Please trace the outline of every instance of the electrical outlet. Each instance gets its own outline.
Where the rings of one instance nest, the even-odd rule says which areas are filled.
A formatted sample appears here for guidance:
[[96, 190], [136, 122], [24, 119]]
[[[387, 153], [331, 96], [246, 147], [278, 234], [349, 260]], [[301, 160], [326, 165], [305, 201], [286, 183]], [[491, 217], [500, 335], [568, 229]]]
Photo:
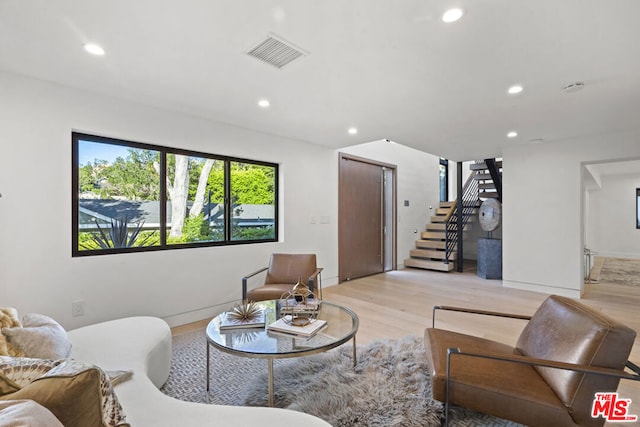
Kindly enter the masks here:
[[85, 308], [84, 306], [85, 302], [82, 300], [78, 300], [80, 301], [76, 301], [72, 302], [72, 316], [75, 317], [84, 316], [85, 312]]

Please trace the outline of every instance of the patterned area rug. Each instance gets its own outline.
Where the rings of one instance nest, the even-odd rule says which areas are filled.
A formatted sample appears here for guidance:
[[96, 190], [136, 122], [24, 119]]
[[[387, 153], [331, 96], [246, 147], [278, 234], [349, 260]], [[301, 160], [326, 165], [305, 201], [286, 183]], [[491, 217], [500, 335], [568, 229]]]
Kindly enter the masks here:
[[[274, 382], [276, 406], [310, 413], [324, 419], [335, 427], [358, 426], [440, 426], [443, 415], [443, 404], [432, 399], [426, 359], [421, 337], [407, 337], [401, 340], [382, 340], [358, 348], [358, 366], [353, 370], [350, 345], [346, 345], [325, 353], [299, 358], [274, 360]], [[220, 352], [211, 347], [211, 375], [210, 392], [206, 392], [206, 341], [203, 329], [175, 336], [173, 342], [173, 360], [169, 379], [162, 389], [165, 394], [186, 401], [215, 404], [267, 406], [267, 364], [265, 360], [239, 357]], [[453, 408], [450, 414], [450, 425], [455, 427], [472, 426], [520, 426], [514, 423], [461, 408]]]
[[631, 286], [640, 286], [640, 259], [629, 259], [606, 257], [596, 256], [594, 260], [594, 265], [591, 271], [591, 281], [595, 282], [617, 284]]

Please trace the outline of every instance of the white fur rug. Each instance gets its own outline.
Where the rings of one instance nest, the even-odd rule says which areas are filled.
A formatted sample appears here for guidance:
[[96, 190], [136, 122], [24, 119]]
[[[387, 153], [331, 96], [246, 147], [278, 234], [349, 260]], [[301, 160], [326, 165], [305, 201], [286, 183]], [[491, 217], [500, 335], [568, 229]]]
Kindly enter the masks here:
[[[432, 399], [428, 378], [428, 369], [425, 364], [424, 351], [416, 353], [417, 340], [412, 337], [397, 342], [388, 340], [376, 342], [358, 351], [357, 367], [353, 368], [352, 347], [346, 346], [329, 353], [315, 355], [274, 369], [275, 406], [297, 410], [321, 417], [334, 426], [413, 426], [440, 425], [443, 411], [442, 405]], [[266, 405], [267, 387], [266, 376], [262, 375], [249, 389], [246, 401], [247, 405], [262, 406]]]
[[[407, 427], [440, 426], [444, 416], [443, 404], [432, 398], [429, 373], [422, 337], [409, 336], [401, 340], [383, 340], [374, 342], [365, 347], [358, 348], [357, 366], [353, 369], [352, 346], [344, 346], [329, 352], [295, 360], [274, 368], [274, 394], [275, 406], [312, 414], [324, 419], [335, 427], [358, 426], [398, 426]], [[450, 422], [451, 426], [512, 426], [516, 424], [460, 408], [452, 408]], [[245, 404], [264, 407], [267, 403], [267, 375], [262, 375], [248, 388]]]
[[[410, 336], [399, 340], [380, 340], [365, 346], [358, 346], [358, 365], [353, 369], [352, 348], [349, 343], [328, 352], [299, 358], [274, 360], [274, 374], [275, 406], [291, 409], [312, 414], [324, 419], [336, 427], [376, 426], [383, 427], [391, 426], [406, 427], [440, 426], [444, 417], [443, 404], [432, 399], [429, 373], [422, 337]], [[174, 355], [170, 376], [162, 391], [170, 396], [185, 400], [204, 403], [267, 406], [267, 366], [264, 360], [234, 356], [211, 349], [212, 376], [210, 393], [205, 391], [205, 342], [204, 331], [195, 331], [174, 337], [173, 349]], [[517, 424], [461, 408], [452, 408], [450, 414], [450, 427], [482, 426], [517, 426]]]

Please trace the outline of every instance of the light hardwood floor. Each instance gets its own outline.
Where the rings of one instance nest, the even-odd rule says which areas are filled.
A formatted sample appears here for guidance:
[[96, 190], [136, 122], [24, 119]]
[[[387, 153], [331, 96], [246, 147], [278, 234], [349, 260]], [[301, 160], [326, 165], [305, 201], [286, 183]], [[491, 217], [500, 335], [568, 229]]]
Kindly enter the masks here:
[[[548, 295], [502, 287], [501, 280], [485, 280], [478, 277], [474, 263], [466, 263], [465, 273], [434, 272], [409, 268], [354, 280], [325, 288], [322, 295], [325, 300], [348, 306], [358, 314], [360, 323], [357, 339], [358, 345], [364, 345], [374, 340], [386, 338], [399, 338], [409, 335], [423, 335], [424, 329], [432, 325], [432, 306], [437, 305], [450, 305], [531, 315]], [[601, 283], [588, 285], [581, 301], [624, 323], [640, 333], [640, 287], [616, 285]], [[440, 312], [436, 320], [436, 326], [500, 341], [514, 345], [525, 322], [516, 320], [447, 312]], [[640, 382], [622, 381], [618, 391], [621, 397], [632, 399], [631, 414], [640, 415]], [[208, 319], [173, 329], [174, 334], [206, 326]], [[640, 364], [640, 336], [636, 341], [630, 357], [631, 361]]]
[[[522, 314], [532, 314], [548, 295], [502, 287], [502, 281], [481, 279], [476, 274], [475, 265], [469, 264], [463, 273], [432, 272], [414, 269], [405, 269], [354, 280], [325, 288], [323, 292], [323, 299], [351, 307], [359, 315], [360, 327], [357, 337], [358, 344], [364, 344], [380, 338], [399, 338], [409, 334], [423, 335], [425, 328], [432, 325], [432, 306], [437, 305], [451, 305]], [[640, 287], [601, 284], [587, 284], [581, 302], [595, 308], [640, 332]], [[514, 345], [523, 326], [523, 321], [475, 315], [439, 312], [436, 319], [436, 326], [497, 340]], [[622, 381], [618, 391], [621, 397], [632, 399], [631, 414], [640, 415], [640, 382]], [[638, 337], [632, 350], [630, 360], [640, 365], [640, 337]]]

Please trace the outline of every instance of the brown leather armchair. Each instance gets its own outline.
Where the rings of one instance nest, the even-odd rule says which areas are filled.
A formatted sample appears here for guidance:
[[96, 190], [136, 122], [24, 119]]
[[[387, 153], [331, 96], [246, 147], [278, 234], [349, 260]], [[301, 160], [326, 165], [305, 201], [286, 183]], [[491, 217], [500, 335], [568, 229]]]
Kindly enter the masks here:
[[[533, 316], [527, 316], [443, 306], [434, 307], [433, 318], [434, 326], [425, 330], [425, 346], [432, 377], [433, 398], [445, 402], [445, 424], [448, 424], [448, 405], [457, 405], [531, 426], [603, 426], [604, 417], [592, 417], [592, 408], [596, 392], [616, 392], [620, 378], [640, 381], [640, 368], [627, 360], [635, 339], [636, 332], [599, 312], [571, 299], [554, 295], [546, 299]], [[435, 328], [435, 315], [438, 310], [444, 310], [528, 320], [515, 347], [486, 339]], [[634, 372], [625, 371], [625, 366]]]
[[[316, 267], [316, 254], [289, 254], [275, 253], [271, 255], [269, 266], [256, 271], [242, 278], [242, 294], [243, 302], [268, 300], [280, 298], [286, 291], [291, 291], [293, 287], [299, 280], [308, 286], [310, 290], [318, 298], [322, 299], [321, 274], [322, 268]], [[267, 270], [263, 286], [257, 287], [252, 289], [248, 289], [248, 280], [252, 277]]]

